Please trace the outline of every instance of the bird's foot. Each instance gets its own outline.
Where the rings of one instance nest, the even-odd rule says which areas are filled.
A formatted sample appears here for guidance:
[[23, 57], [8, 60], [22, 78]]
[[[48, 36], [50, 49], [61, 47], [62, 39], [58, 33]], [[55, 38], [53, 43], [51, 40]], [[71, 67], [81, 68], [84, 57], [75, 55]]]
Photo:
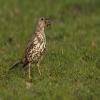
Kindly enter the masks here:
[[32, 82], [28, 80], [27, 82], [26, 80], [26, 88], [29, 89], [31, 88], [32, 84]]
[[30, 77], [30, 78], [26, 80], [26, 88], [29, 89], [31, 88], [32, 84], [32, 77]]
[[32, 77], [30, 76], [28, 80], [28, 82], [32, 82]]

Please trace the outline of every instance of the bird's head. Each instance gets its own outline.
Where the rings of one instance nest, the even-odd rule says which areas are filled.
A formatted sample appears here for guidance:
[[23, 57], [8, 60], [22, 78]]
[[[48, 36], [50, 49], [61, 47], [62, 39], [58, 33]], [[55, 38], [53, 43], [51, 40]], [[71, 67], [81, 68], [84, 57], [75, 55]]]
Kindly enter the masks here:
[[51, 22], [50, 18], [45, 17], [41, 17], [38, 19], [38, 23], [37, 23], [40, 28], [45, 28], [43, 27], [48, 26], [52, 23]]

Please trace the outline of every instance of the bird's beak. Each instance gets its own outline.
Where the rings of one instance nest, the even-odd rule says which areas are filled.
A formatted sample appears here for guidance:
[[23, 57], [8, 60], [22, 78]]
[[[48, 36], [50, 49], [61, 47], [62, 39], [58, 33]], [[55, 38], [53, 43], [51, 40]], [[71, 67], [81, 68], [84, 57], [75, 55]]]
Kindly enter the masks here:
[[50, 26], [51, 24], [51, 19], [49, 18], [45, 18], [45, 22], [47, 26]]

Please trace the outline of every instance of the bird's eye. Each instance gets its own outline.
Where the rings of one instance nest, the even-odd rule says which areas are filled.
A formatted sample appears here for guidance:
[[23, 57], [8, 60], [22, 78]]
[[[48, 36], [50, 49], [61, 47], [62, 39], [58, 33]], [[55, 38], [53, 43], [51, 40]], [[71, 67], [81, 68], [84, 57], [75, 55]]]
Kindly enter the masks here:
[[43, 20], [43, 18], [40, 19]]

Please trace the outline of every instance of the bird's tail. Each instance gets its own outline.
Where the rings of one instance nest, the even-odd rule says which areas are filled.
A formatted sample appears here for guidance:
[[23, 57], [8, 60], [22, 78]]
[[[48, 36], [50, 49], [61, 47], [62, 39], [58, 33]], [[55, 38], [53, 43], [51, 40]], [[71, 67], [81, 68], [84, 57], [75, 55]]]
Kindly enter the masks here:
[[20, 65], [22, 66], [20, 67], [25, 67], [28, 63], [27, 62], [25, 63], [21, 60], [17, 61], [16, 62], [16, 63], [12, 65], [12, 67], [8, 70], [11, 70], [19, 66]]

